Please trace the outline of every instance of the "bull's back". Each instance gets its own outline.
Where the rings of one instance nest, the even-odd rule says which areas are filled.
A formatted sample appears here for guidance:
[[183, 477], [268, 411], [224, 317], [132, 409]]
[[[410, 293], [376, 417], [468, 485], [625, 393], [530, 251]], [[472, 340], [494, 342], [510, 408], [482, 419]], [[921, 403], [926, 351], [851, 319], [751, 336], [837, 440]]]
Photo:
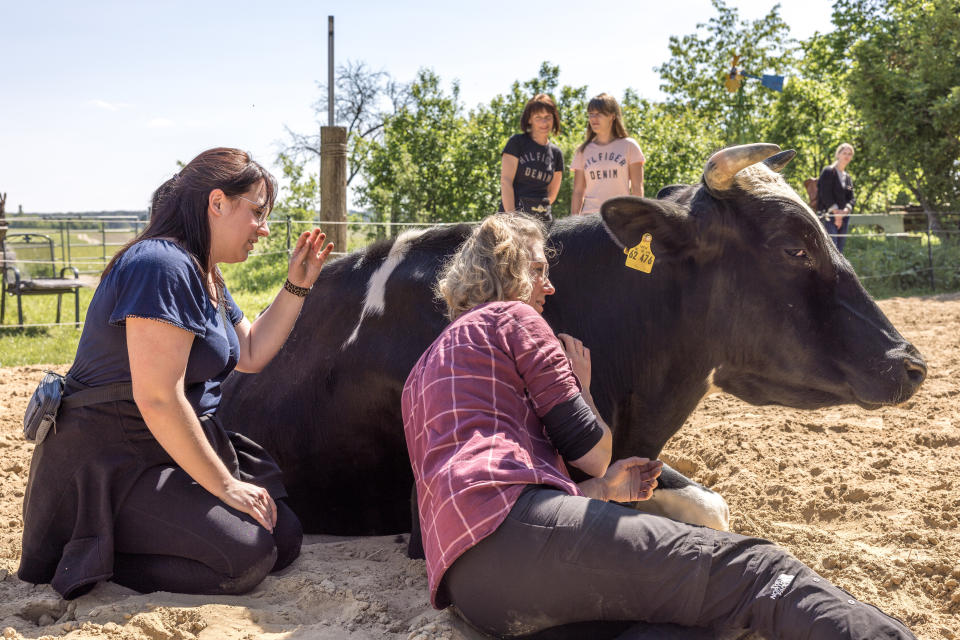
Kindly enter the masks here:
[[408, 371], [446, 324], [439, 305], [433, 298], [431, 287], [443, 262], [459, 245], [463, 234], [447, 231], [438, 238], [407, 238], [408, 247], [399, 247], [394, 243], [378, 244], [361, 253], [352, 254], [327, 265], [305, 301], [299, 320], [278, 355], [259, 374], [232, 374], [226, 382], [220, 412], [227, 428], [243, 433], [266, 448], [282, 469], [291, 507], [298, 513], [307, 531], [337, 534], [383, 534], [410, 530], [408, 501], [412, 478], [402, 428], [400, 397]]

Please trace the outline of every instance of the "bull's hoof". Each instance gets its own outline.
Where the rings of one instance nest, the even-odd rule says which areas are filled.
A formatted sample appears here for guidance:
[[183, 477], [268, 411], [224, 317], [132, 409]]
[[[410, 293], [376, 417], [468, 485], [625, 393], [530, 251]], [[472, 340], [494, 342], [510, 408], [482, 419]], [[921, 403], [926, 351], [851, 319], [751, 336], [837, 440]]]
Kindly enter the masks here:
[[718, 494], [697, 484], [692, 484], [678, 489], [658, 488], [651, 499], [633, 505], [640, 511], [665, 516], [678, 521], [707, 527], [723, 531], [729, 531], [729, 508], [725, 500]]

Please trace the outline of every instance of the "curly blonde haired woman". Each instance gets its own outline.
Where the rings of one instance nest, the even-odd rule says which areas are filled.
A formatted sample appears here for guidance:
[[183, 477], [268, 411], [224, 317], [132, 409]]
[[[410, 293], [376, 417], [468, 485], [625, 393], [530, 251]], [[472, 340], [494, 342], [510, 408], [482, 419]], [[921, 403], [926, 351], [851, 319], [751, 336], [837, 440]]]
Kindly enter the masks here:
[[[611, 432], [598, 416], [590, 392], [590, 350], [568, 334], [555, 335], [540, 314], [553, 292], [541, 224], [520, 215], [501, 214], [485, 219], [447, 265], [436, 287], [452, 321], [412, 369], [401, 394], [405, 436], [415, 478], [432, 604], [440, 609], [452, 603], [473, 626], [498, 637], [514, 637], [577, 621], [627, 621], [647, 638], [715, 639], [714, 630], [749, 626], [771, 638], [849, 639], [854, 629], [858, 638], [913, 638], [904, 627], [872, 607], [861, 605], [770, 542], [681, 523], [613, 503], [649, 499], [662, 465], [642, 457], [611, 461]], [[570, 478], [568, 464], [593, 477], [577, 484]], [[597, 637], [592, 630], [581, 629], [580, 637]]]

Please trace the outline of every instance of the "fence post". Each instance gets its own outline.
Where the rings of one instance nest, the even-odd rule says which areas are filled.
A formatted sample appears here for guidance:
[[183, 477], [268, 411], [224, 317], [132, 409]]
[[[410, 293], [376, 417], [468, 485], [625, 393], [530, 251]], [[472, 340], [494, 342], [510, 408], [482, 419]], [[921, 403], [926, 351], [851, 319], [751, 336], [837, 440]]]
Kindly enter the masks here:
[[931, 291], [935, 293], [935, 277], [932, 256], [931, 229], [930, 220], [931, 216], [927, 215], [927, 228], [926, 230], [928, 250], [928, 261]]
[[326, 126], [321, 128], [321, 199], [320, 216], [323, 221], [333, 223], [331, 228], [325, 230], [330, 241], [334, 243], [337, 252], [347, 252], [346, 201], [346, 183], [347, 133], [345, 127]]
[[[61, 241], [61, 256], [65, 266], [69, 265], [69, 249], [64, 233], [64, 222], [62, 219], [59, 223], [59, 229]], [[69, 232], [66, 235], [67, 240], [69, 237]]]
[[106, 246], [105, 227], [105, 223], [102, 221], [100, 221], [101, 245], [102, 267], [105, 267], [106, 263]]
[[288, 259], [290, 255], [291, 249], [291, 219], [288, 215], [285, 219], [286, 231], [286, 248]]

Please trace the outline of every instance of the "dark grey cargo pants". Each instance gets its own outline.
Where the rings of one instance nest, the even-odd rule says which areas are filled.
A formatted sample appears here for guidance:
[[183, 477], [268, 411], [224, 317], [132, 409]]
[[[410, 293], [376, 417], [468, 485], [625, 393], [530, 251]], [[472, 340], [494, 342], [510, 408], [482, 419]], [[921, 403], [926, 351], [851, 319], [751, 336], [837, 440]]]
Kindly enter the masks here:
[[[902, 623], [829, 583], [781, 548], [768, 541], [681, 523], [605, 502], [569, 495], [551, 488], [537, 486], [526, 489], [502, 525], [496, 531], [457, 559], [448, 571], [442, 585], [463, 617], [481, 630], [499, 637], [523, 636], [552, 627], [586, 621], [643, 621], [617, 637], [686, 639], [727, 638], [733, 630], [750, 629], [769, 639], [846, 640], [914, 639], [913, 635]], [[585, 638], [583, 624], [576, 635]]]

